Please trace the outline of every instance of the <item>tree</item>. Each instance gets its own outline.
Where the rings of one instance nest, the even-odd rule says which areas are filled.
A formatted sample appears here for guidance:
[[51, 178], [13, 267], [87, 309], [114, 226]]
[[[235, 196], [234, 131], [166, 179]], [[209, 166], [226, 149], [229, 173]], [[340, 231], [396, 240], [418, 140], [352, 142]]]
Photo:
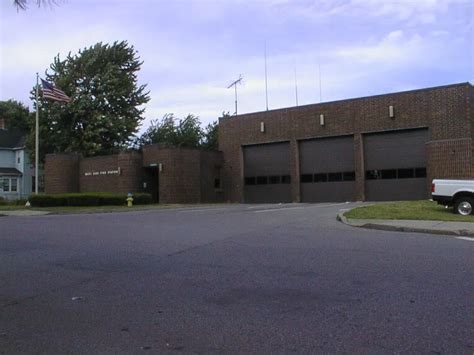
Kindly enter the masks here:
[[91, 47], [81, 50], [75, 55], [68, 54], [64, 61], [57, 55], [50, 67], [52, 72], [46, 72], [46, 80], [65, 92], [73, 100], [68, 105], [40, 98], [40, 132], [41, 154], [65, 152], [77, 152], [87, 156], [110, 154], [128, 146], [141, 121], [144, 110], [140, 106], [149, 101], [149, 94], [145, 91], [146, 85], [137, 86], [137, 74], [142, 64], [133, 46], [129, 46], [126, 41], [112, 43], [112, 45], [99, 43]]
[[215, 121], [214, 122], [207, 125], [204, 132], [203, 147], [210, 150], [218, 150], [218, 123], [219, 122]]
[[150, 144], [154, 144], [158, 143], [167, 146], [175, 146], [177, 142], [177, 135], [175, 123], [175, 118], [173, 114], [165, 114], [161, 120], [157, 119], [152, 121], [149, 127], [141, 136], [138, 140], [138, 145], [139, 147]]
[[32, 124], [28, 107], [17, 101], [13, 100], [6, 101], [0, 101], [0, 118], [6, 119], [6, 128], [10, 130], [18, 130], [24, 132], [29, 132], [32, 128]]
[[[19, 10], [26, 10], [28, 7], [28, 3], [32, 1], [26, 0], [13, 0], [13, 3], [15, 7]], [[35, 1], [38, 7], [42, 5], [47, 5], [45, 4], [52, 5], [57, 5], [57, 1], [55, 0], [37, 0]]]
[[187, 147], [194, 148], [200, 148], [204, 134], [202, 130], [200, 121], [198, 117], [191, 114], [188, 114], [184, 119], [180, 120], [177, 126], [177, 146]]
[[189, 114], [183, 119], [178, 119], [172, 114], [167, 114], [160, 120], [153, 120], [150, 126], [142, 135], [138, 140], [137, 146], [141, 146], [149, 144], [160, 144], [164, 146], [173, 147], [203, 148], [210, 149], [217, 149], [217, 121], [207, 126], [205, 131], [201, 127], [201, 123], [198, 116]]

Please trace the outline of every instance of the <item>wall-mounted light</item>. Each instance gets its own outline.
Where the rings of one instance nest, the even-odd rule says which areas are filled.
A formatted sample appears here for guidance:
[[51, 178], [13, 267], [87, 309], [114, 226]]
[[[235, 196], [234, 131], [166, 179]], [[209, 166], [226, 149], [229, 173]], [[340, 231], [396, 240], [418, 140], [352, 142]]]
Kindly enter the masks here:
[[260, 132], [263, 133], [265, 132], [265, 124], [264, 122], [260, 122]]
[[394, 106], [390, 105], [389, 108], [389, 116], [390, 118], [394, 118]]
[[162, 172], [163, 168], [163, 164], [161, 163], [159, 163], [158, 166], [158, 171], [161, 172]]
[[323, 126], [325, 125], [325, 118], [323, 114], [321, 114], [319, 115], [320, 125]]

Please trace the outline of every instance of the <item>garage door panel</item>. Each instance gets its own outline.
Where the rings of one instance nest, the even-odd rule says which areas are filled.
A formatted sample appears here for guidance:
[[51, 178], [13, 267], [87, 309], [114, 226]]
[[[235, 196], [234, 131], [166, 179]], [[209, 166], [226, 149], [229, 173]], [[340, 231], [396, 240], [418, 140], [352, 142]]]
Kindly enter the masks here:
[[426, 179], [404, 179], [402, 180], [378, 180], [370, 181], [370, 183], [366, 184], [366, 195], [368, 196], [367, 200], [374, 201], [393, 201], [414, 200], [427, 199], [427, 190]]
[[428, 139], [428, 130], [424, 129], [421, 130], [407, 131], [368, 135], [364, 137], [365, 163], [366, 170], [377, 169], [406, 168], [421, 167], [425, 167], [427, 156], [425, 143]]
[[288, 185], [265, 185], [245, 186], [245, 203], [284, 203], [291, 202], [291, 185], [287, 184]]
[[[303, 197], [303, 202], [332, 202], [352, 201], [354, 198], [355, 182], [330, 182], [326, 183], [301, 183], [301, 193]], [[315, 201], [311, 201], [311, 196], [314, 196], [316, 200]]]
[[372, 134], [364, 136], [364, 144], [366, 200], [376, 201], [403, 200], [413, 200], [428, 198], [426, 175], [427, 154], [426, 145], [429, 133], [427, 129], [416, 129], [385, 133]]
[[291, 189], [290, 164], [290, 145], [287, 141], [283, 143], [277, 143], [248, 146], [243, 147], [244, 163], [244, 198], [246, 203], [279, 203], [292, 201]]
[[299, 150], [300, 156], [300, 182], [301, 200], [304, 202], [332, 202], [351, 201], [355, 199], [355, 184], [354, 141], [353, 136], [342, 136], [301, 141]]
[[354, 170], [354, 163], [353, 140], [353, 136], [344, 136], [346, 137], [326, 138], [304, 141], [300, 142], [300, 169], [302, 174], [320, 172], [333, 172], [350, 171]]
[[275, 144], [266, 144], [254, 146], [248, 146], [244, 147], [244, 172], [245, 176], [270, 175], [281, 175], [290, 174], [290, 167], [289, 163], [290, 159], [290, 148], [289, 143], [277, 143]]

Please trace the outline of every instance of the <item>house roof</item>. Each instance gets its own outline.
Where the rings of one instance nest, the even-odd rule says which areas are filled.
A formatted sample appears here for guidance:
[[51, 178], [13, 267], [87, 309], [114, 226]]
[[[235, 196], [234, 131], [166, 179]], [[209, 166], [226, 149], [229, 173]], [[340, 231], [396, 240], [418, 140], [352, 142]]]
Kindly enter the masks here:
[[24, 132], [22, 132], [15, 130], [1, 130], [0, 128], [0, 148], [21, 148], [25, 146], [26, 140], [26, 136]]
[[0, 167], [0, 175], [20, 176], [23, 174], [20, 171], [15, 168], [4, 168]]

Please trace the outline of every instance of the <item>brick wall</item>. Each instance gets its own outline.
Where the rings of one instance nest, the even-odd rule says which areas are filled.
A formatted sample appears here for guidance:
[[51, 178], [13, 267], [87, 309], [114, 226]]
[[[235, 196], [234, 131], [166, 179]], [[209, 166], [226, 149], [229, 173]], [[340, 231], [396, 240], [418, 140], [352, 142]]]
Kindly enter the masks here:
[[106, 156], [102, 156], [83, 158], [80, 161], [79, 177], [80, 192], [119, 192], [117, 189], [120, 177], [118, 171], [119, 166], [118, 163], [118, 155], [110, 155]]
[[[358, 198], [364, 199], [364, 165], [362, 137], [364, 133], [413, 128], [428, 127], [430, 136], [428, 146], [428, 181], [444, 170], [448, 177], [473, 177], [473, 167], [472, 144], [464, 140], [472, 138], [474, 129], [470, 112], [472, 108], [473, 87], [466, 83], [433, 88], [303, 106], [246, 114], [229, 118], [221, 118], [219, 122], [219, 148], [223, 153], [225, 163], [223, 173], [226, 199], [243, 202], [243, 166], [242, 145], [286, 141], [290, 141], [292, 157], [290, 163], [292, 170], [292, 191], [293, 201], [298, 202], [300, 197], [299, 188], [298, 141], [302, 139], [345, 135], [350, 134], [354, 135], [354, 149], [356, 168], [356, 188]], [[448, 154], [438, 151], [452, 145], [456, 146], [456, 153], [448, 162]], [[388, 114], [390, 105], [394, 106], [395, 118], [390, 118]], [[320, 113], [325, 116], [325, 125], [321, 126], [319, 120]], [[260, 122], [265, 122], [265, 133], [260, 133]], [[452, 173], [448, 173], [451, 165], [458, 167]], [[442, 141], [446, 143], [433, 143]]]
[[[200, 202], [204, 203], [215, 202], [224, 202], [224, 192], [222, 186], [222, 176], [223, 158], [221, 152], [211, 151], [200, 151], [200, 185], [201, 193], [200, 191], [201, 198]], [[215, 186], [215, 183], [219, 183], [219, 186]]]
[[142, 184], [143, 180], [143, 175], [142, 154], [138, 152], [125, 152], [118, 155], [118, 165], [120, 168], [120, 177], [118, 187], [118, 191], [122, 193], [127, 193], [142, 192], [143, 190]]
[[45, 193], [56, 193], [79, 192], [79, 164], [81, 156], [77, 154], [50, 154], [46, 155], [44, 171], [45, 181]]
[[198, 203], [201, 201], [200, 182], [200, 151], [195, 149], [179, 148], [163, 148], [158, 145], [150, 145], [143, 148], [143, 166], [149, 166], [153, 164], [161, 164], [162, 170], [159, 174], [159, 193], [160, 203]]
[[[132, 193], [144, 191], [143, 183], [151, 184], [156, 183], [159, 187], [159, 198], [161, 203], [191, 203], [223, 201], [223, 190], [214, 188], [215, 179], [219, 178], [220, 168], [223, 164], [221, 152], [200, 151], [196, 149], [178, 148], [164, 148], [157, 145], [151, 145], [143, 148], [143, 152], [126, 152], [115, 155], [82, 158], [78, 155], [64, 154], [47, 155], [45, 170], [47, 193], [84, 192], [103, 192]], [[160, 164], [163, 170], [158, 173], [158, 178], [147, 177], [144, 168]]]

